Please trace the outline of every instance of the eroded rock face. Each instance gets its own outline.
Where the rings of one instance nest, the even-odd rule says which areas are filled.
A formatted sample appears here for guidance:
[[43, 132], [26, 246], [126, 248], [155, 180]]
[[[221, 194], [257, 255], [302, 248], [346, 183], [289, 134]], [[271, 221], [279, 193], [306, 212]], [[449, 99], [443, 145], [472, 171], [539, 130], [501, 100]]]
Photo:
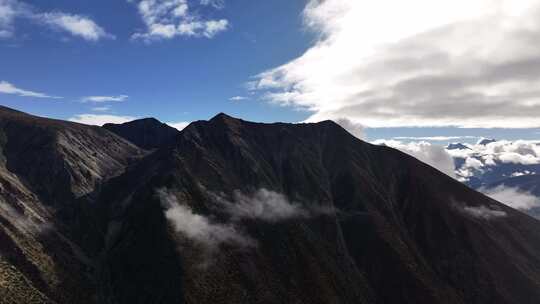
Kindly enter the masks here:
[[0, 298], [2, 303], [94, 303], [96, 298], [94, 262], [82, 249], [82, 239], [92, 228], [86, 227], [86, 216], [79, 200], [92, 193], [111, 177], [119, 175], [132, 160], [142, 156], [144, 152], [117, 136], [100, 128], [35, 117], [0, 106]]
[[[518, 303], [536, 303], [540, 296], [540, 223], [469, 188], [411, 157], [391, 148], [370, 145], [355, 138], [333, 122], [328, 121], [315, 124], [260, 124], [243, 121], [221, 114], [209, 121], [197, 121], [149, 155], [104, 129], [36, 118], [2, 109], [0, 128], [7, 136], [0, 136], [2, 156], [0, 163], [0, 203], [15, 210], [2, 211], [0, 218], [0, 294], [8, 295], [11, 303], [26, 303], [24, 299], [55, 303]], [[43, 222], [49, 224], [47, 232], [22, 233]], [[10, 141], [15, 131], [35, 135]], [[55, 178], [49, 178], [38, 168], [44, 168]], [[33, 165], [24, 168], [23, 159]], [[137, 126], [129, 134], [136, 135]]]

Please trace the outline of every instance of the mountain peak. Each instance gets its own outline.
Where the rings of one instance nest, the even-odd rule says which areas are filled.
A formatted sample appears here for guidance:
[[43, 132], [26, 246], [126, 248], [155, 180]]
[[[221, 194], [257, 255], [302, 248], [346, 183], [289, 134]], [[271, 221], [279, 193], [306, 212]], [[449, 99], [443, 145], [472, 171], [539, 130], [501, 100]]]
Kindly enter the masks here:
[[221, 112], [220, 112], [212, 118], [211, 117], [210, 121], [240, 121], [240, 119], [233, 117], [225, 113]]

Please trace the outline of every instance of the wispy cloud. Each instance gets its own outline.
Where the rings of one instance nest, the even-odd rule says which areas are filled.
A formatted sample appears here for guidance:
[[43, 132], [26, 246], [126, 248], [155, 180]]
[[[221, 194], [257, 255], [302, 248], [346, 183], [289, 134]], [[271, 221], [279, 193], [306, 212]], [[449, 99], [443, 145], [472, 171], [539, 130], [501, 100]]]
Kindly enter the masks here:
[[393, 139], [397, 140], [401, 140], [426, 141], [448, 141], [452, 140], [469, 139], [475, 139], [479, 137], [477, 136], [439, 136], [419, 137], [409, 137], [401, 136], [399, 137], [394, 137]]
[[307, 27], [319, 34], [319, 39], [301, 56], [287, 63], [259, 74], [251, 86], [271, 102], [307, 109], [314, 113], [307, 121], [316, 121], [345, 117], [359, 121], [369, 127], [438, 126], [523, 128], [540, 126], [540, 89], [540, 2], [532, 0], [517, 1], [513, 0], [399, 1], [389, 0], [375, 1], [309, 0], [303, 14]]
[[[194, 6], [196, 1], [180, 0], [166, 0], [162, 1], [152, 0], [143, 0], [139, 1], [129, 1], [136, 3], [138, 11], [144, 22], [146, 27], [145, 31], [136, 33], [132, 35], [133, 39], [149, 42], [156, 40], [169, 39], [179, 36], [212, 38], [217, 34], [228, 29], [230, 23], [225, 19], [205, 19], [191, 12], [192, 7]], [[199, 2], [199, 5], [210, 6], [216, 9], [220, 9], [224, 6], [224, 1], [216, 1], [204, 0]]]
[[324, 215], [335, 214], [337, 210], [327, 207], [321, 205], [313, 204], [306, 206], [296, 202], [292, 202], [283, 194], [262, 188], [254, 192], [246, 194], [239, 190], [233, 191], [232, 199], [228, 199], [225, 195], [207, 191], [208, 194], [217, 205], [219, 211], [228, 214], [234, 221], [245, 219], [259, 220], [272, 223], [293, 219], [308, 218]]
[[88, 41], [97, 41], [104, 38], [111, 39], [115, 39], [114, 35], [107, 33], [104, 29], [91, 19], [87, 17], [79, 15], [54, 12], [55, 13], [44, 13], [36, 15], [33, 17], [54, 29], [61, 30], [70, 33], [71, 35], [80, 37]]
[[481, 205], [482, 206], [465, 206], [463, 209], [464, 212], [469, 215], [473, 217], [488, 220], [496, 218], [506, 217], [507, 213], [501, 210], [499, 210], [495, 207], [489, 207]]
[[54, 96], [39, 92], [32, 91], [19, 88], [12, 84], [6, 81], [0, 81], [0, 93], [6, 94], [10, 94], [24, 97], [45, 98], [57, 99], [61, 99], [63, 97]]
[[107, 115], [105, 114], [79, 114], [69, 118], [69, 121], [90, 125], [96, 125], [101, 126], [107, 123], [112, 123], [119, 124], [131, 121], [137, 119], [136, 117], [128, 116]]
[[248, 97], [240, 96], [234, 96], [228, 99], [231, 101], [240, 101], [248, 99], [246, 98]]
[[121, 102], [126, 100], [130, 97], [127, 95], [118, 95], [116, 96], [87, 96], [82, 98], [82, 101], [85, 102], [104, 103], [102, 102]]
[[92, 111], [101, 112], [105, 112], [111, 110], [111, 107], [109, 106], [101, 106], [99, 107], [94, 107], [91, 109]]
[[88, 41], [97, 41], [104, 38], [115, 39], [114, 35], [107, 33], [105, 30], [89, 17], [76, 14], [65, 13], [60, 11], [48, 12], [40, 12], [36, 7], [17, 0], [0, 0], [0, 38], [9, 38], [14, 36], [15, 32], [15, 19], [19, 18], [29, 20], [37, 24], [43, 25], [54, 30], [66, 32], [73, 36], [79, 37]]
[[163, 189], [156, 191], [164, 208], [165, 216], [172, 225], [176, 232], [212, 251], [221, 245], [225, 244], [242, 247], [252, 247], [256, 246], [256, 241], [244, 234], [237, 228], [230, 224], [213, 222], [208, 218], [202, 215], [196, 213], [188, 206], [181, 204], [173, 192]]

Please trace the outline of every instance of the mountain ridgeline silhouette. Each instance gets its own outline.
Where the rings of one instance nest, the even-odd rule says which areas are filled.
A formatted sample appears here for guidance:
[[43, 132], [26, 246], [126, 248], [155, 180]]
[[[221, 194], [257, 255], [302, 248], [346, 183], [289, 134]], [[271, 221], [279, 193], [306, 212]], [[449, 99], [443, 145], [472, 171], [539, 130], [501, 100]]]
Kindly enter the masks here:
[[196, 121], [179, 133], [152, 119], [103, 128], [40, 118], [0, 107], [0, 302], [7, 303], [536, 303], [540, 297], [540, 222], [479, 193], [408, 155], [388, 147], [371, 145], [354, 137], [331, 120], [312, 124], [253, 123], [220, 114], [208, 121]]

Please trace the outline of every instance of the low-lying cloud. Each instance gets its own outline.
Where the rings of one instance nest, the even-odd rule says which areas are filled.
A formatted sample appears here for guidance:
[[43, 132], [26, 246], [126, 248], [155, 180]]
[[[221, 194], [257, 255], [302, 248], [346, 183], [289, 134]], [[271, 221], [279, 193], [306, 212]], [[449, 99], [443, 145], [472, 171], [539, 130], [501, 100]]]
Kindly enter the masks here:
[[518, 210], [527, 211], [531, 209], [540, 207], [540, 198], [537, 197], [529, 192], [518, 189], [519, 188], [508, 187], [501, 185], [494, 188], [487, 189], [485, 188], [480, 188], [479, 191], [500, 202], [508, 206]]
[[284, 194], [262, 188], [252, 193], [246, 194], [238, 190], [234, 191], [230, 201], [223, 193], [219, 195], [208, 191], [208, 193], [212, 200], [216, 203], [220, 211], [230, 216], [233, 221], [247, 219], [258, 220], [273, 223], [293, 219], [307, 218], [336, 213], [335, 208], [317, 205], [304, 206], [297, 202], [291, 202]]
[[217, 223], [206, 217], [196, 213], [189, 207], [181, 204], [174, 194], [164, 189], [156, 191], [165, 210], [165, 216], [172, 225], [176, 232], [212, 251], [221, 245], [226, 244], [241, 247], [252, 247], [257, 244], [252, 238], [244, 234], [232, 224]]
[[480, 206], [467, 206], [463, 208], [463, 211], [467, 214], [473, 217], [488, 220], [496, 218], [506, 217], [507, 213], [501, 210], [496, 209], [494, 208], [482, 205]]

